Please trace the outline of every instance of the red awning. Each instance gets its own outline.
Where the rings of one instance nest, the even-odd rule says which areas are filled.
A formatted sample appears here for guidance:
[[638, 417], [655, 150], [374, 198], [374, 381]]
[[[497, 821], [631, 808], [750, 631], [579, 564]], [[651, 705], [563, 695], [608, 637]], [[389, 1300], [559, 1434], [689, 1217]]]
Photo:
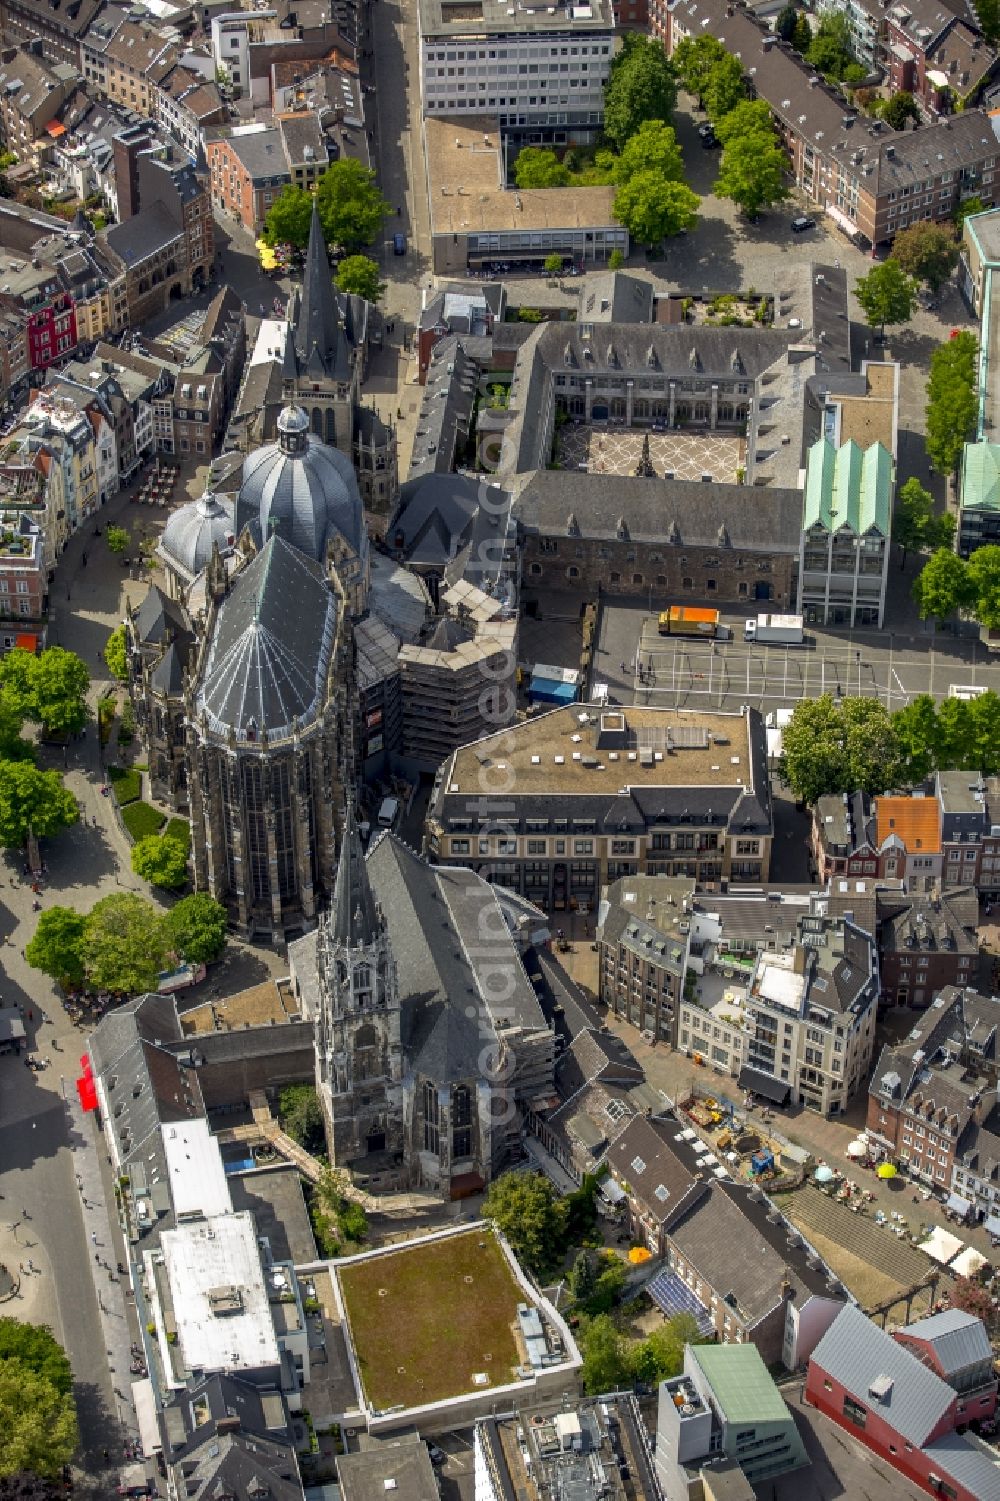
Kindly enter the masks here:
[[57, 138], [66, 132], [66, 128], [60, 121], [52, 120], [46, 127], [46, 131], [52, 138]]
[[18, 634], [15, 639], [16, 648], [36, 653], [38, 645], [38, 636], [25, 633], [26, 634]]

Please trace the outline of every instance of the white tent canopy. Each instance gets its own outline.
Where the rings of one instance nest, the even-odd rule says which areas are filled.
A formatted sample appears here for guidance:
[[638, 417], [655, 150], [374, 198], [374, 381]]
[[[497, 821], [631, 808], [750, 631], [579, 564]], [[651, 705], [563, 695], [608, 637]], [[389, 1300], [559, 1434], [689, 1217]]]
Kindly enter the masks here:
[[960, 1276], [970, 1277], [975, 1275], [981, 1268], [987, 1264], [986, 1259], [973, 1247], [966, 1247], [954, 1260], [951, 1264], [950, 1270]]
[[963, 1243], [959, 1238], [940, 1226], [935, 1226], [929, 1239], [920, 1243], [920, 1249], [942, 1265], [947, 1265], [963, 1248]]

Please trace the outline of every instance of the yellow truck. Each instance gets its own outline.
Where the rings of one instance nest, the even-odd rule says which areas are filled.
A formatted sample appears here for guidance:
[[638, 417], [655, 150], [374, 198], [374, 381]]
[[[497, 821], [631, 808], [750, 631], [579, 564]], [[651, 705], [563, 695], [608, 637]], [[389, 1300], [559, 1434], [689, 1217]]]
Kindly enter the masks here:
[[696, 636], [714, 638], [719, 635], [720, 617], [719, 610], [710, 608], [674, 605], [660, 613], [658, 619], [658, 631], [660, 635]]

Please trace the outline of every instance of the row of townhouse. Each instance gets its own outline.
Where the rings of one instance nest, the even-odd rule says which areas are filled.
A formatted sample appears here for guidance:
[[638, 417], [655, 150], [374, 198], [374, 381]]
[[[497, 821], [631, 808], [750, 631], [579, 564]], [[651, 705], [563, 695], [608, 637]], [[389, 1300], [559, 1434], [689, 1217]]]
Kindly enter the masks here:
[[208, 58], [200, 59], [185, 53], [176, 31], [125, 18], [122, 13], [108, 11], [93, 24], [81, 42], [81, 70], [93, 93], [156, 123], [169, 132], [192, 157], [203, 143], [205, 127], [222, 123], [228, 118], [228, 109]]
[[992, 205], [1000, 175], [1000, 149], [991, 116], [972, 107], [920, 130], [898, 132], [859, 113], [787, 44], [763, 28], [737, 0], [682, 0], [672, 8], [658, 3], [651, 7], [650, 24], [672, 54], [682, 39], [712, 33], [740, 62], [754, 93], [768, 104], [788, 151], [795, 182], [810, 202], [823, 211], [847, 234], [875, 246], [890, 242], [898, 230], [925, 220], [950, 220], [961, 201], [973, 197]]
[[862, 793], [822, 796], [813, 809], [811, 840], [817, 876], [824, 885], [834, 876], [902, 879], [910, 891], [970, 887], [989, 897], [1000, 891], [1000, 779], [966, 771], [937, 772], [930, 790], [869, 798]]

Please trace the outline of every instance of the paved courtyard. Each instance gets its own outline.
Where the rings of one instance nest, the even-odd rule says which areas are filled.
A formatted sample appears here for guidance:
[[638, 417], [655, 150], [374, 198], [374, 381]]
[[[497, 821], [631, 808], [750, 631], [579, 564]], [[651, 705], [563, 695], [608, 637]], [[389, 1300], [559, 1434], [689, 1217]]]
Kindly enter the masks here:
[[563, 468], [623, 476], [634, 475], [642, 455], [644, 437], [648, 437], [651, 463], [658, 476], [670, 475], [679, 480], [700, 481], [707, 474], [716, 482], [734, 482], [745, 457], [745, 439], [730, 433], [704, 431], [694, 432], [664, 432], [572, 423], [563, 427], [556, 440], [556, 457]]

